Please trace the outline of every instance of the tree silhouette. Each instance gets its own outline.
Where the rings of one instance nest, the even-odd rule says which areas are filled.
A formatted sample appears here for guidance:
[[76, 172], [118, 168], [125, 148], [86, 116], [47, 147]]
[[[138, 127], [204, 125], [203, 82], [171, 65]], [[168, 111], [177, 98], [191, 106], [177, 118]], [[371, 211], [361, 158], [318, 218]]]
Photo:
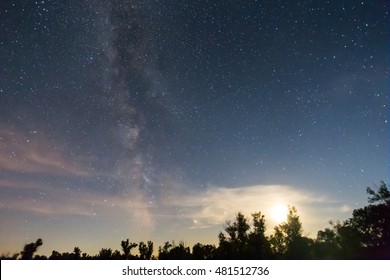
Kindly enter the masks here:
[[359, 253], [361, 246], [362, 242], [362, 238], [361, 234], [348, 223], [348, 220], [343, 222], [338, 222], [333, 224], [336, 235], [336, 242], [340, 249], [340, 253], [339, 258], [344, 259], [359, 259]]
[[289, 212], [287, 216], [287, 222], [281, 224], [281, 228], [284, 233], [285, 233], [286, 245], [292, 244], [295, 240], [301, 236], [302, 236], [302, 225], [297, 214], [297, 210], [294, 206], [292, 207], [289, 206]]
[[258, 212], [252, 214], [252, 231], [250, 231], [251, 227], [247, 220], [242, 213], [239, 212], [236, 216], [234, 222], [227, 222], [224, 229], [225, 229], [226, 235], [221, 232], [218, 237], [219, 241], [219, 247], [217, 248], [218, 258], [223, 259], [265, 259], [271, 257], [271, 249], [269, 240], [265, 235], [266, 226], [265, 225], [265, 216]]
[[211, 244], [204, 245], [200, 243], [197, 243], [193, 246], [192, 251], [192, 255], [193, 259], [198, 260], [208, 260], [215, 259], [217, 255], [217, 250], [215, 246], [216, 245], [209, 245]]
[[130, 252], [131, 254], [131, 249], [132, 249], [138, 246], [137, 244], [132, 242], [130, 244], [129, 239], [125, 240], [127, 241], [121, 241], [121, 246], [124, 253], [124, 257], [125, 259], [129, 259], [129, 257], [131, 256]]
[[23, 251], [21, 251], [21, 259], [26, 260], [30, 260], [32, 259], [35, 252], [37, 251], [38, 247], [42, 246], [43, 242], [41, 238], [38, 238], [35, 243], [30, 243], [25, 245]]
[[162, 260], [186, 260], [191, 259], [191, 255], [190, 248], [185, 246], [184, 242], [180, 241], [179, 245], [175, 245], [174, 241], [171, 245], [169, 242], [165, 242], [164, 246], [162, 247], [160, 246], [158, 252], [159, 250], [159, 259]]
[[57, 251], [53, 250], [51, 256], [48, 258], [51, 260], [60, 260], [61, 258], [61, 253], [60, 253]]
[[0, 256], [0, 260], [17, 260], [19, 255], [21, 254], [19, 253], [15, 253], [11, 255], [10, 254], [9, 252], [5, 254], [3, 252]]
[[326, 228], [326, 229], [318, 231], [316, 240], [315, 241], [315, 258], [320, 259], [339, 259], [341, 255], [337, 241], [336, 236], [337, 238], [336, 233], [334, 229]]
[[253, 259], [266, 259], [271, 257], [271, 250], [270, 243], [265, 234], [266, 229], [265, 222], [265, 216], [260, 213], [262, 212], [252, 213], [253, 223], [253, 231], [249, 235], [249, 242], [248, 246], [249, 246], [248, 258]]
[[105, 249], [107, 248], [102, 248], [99, 252], [97, 256], [98, 259], [103, 260], [108, 260], [112, 258], [112, 250], [111, 248]]
[[277, 259], [279, 259], [283, 258], [283, 257], [286, 252], [286, 247], [284, 234], [281, 229], [280, 226], [276, 226], [274, 229], [274, 233], [270, 238], [270, 243], [273, 256]]
[[219, 245], [217, 249], [217, 253], [218, 259], [231, 259], [233, 255], [233, 244], [229, 241], [227, 239], [225, 235], [221, 232], [218, 234]]
[[147, 244], [141, 241], [138, 246], [140, 255], [140, 259], [145, 260], [150, 260], [152, 256], [153, 252], [153, 243], [152, 241], [148, 241]]
[[74, 259], [78, 260], [79, 259], [81, 258], [81, 251], [79, 247], [74, 247], [73, 253], [74, 257]]
[[182, 240], [177, 246], [173, 246], [169, 252], [169, 259], [187, 260], [192, 258], [191, 257], [190, 248], [185, 246], [184, 242]]
[[333, 229], [327, 229], [318, 232], [316, 243], [316, 257], [320, 259], [386, 259], [390, 258], [390, 193], [385, 183], [382, 180], [378, 192], [368, 187], [367, 190], [369, 205], [362, 208], [356, 209], [353, 212], [352, 217], [345, 221], [341, 222], [331, 223]]
[[243, 214], [240, 212], [237, 213], [235, 221], [233, 223], [227, 222], [225, 226], [225, 232], [227, 233], [227, 237], [222, 233], [219, 234], [220, 256], [223, 258], [244, 259], [248, 252], [249, 234], [250, 225], [248, 224], [247, 220]]
[[380, 185], [378, 191], [376, 192], [372, 189], [369, 187], [367, 187], [367, 193], [369, 194], [368, 201], [371, 204], [379, 203], [382, 204], [390, 205], [390, 192], [385, 182], [381, 180]]
[[[110, 259], [115, 260], [122, 260], [123, 258], [123, 256], [119, 250], [115, 250], [112, 254], [110, 258]], [[131, 258], [131, 255], [130, 256]]]
[[273, 247], [274, 253], [276, 257], [290, 259], [307, 259], [311, 258], [310, 254], [311, 252], [311, 248], [309, 248], [314, 246], [314, 242], [310, 239], [306, 237], [302, 236], [303, 231], [301, 222], [297, 213], [297, 208], [288, 206], [288, 210], [287, 221], [281, 224], [275, 228], [275, 234], [271, 238], [271, 243]]
[[361, 238], [361, 258], [390, 258], [390, 192], [388, 189], [386, 184], [382, 181], [377, 192], [368, 187], [367, 189], [369, 205], [353, 211], [352, 218], [349, 219], [344, 223], [356, 232], [355, 234]]

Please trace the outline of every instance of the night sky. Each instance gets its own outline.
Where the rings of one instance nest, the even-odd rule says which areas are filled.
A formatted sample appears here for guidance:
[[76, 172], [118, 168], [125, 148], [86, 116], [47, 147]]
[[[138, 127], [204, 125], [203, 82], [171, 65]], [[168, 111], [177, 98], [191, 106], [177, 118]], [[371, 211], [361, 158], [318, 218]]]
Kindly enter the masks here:
[[240, 211], [247, 215], [260, 210], [265, 214], [270, 234], [276, 221], [272, 219], [272, 209], [278, 205], [293, 205], [297, 207], [305, 233], [312, 237], [330, 221], [351, 217], [352, 210], [367, 205], [366, 189], [389, 179], [389, 129], [388, 121], [389, 65], [389, 6], [386, 0], [365, 1], [286, 1], [278, 0], [170, 1], [166, 0], [16, 1], [2, 0], [0, 4], [0, 253], [19, 252], [24, 244], [42, 237], [44, 244], [39, 253], [50, 254], [52, 250], [71, 251], [78, 245], [83, 252], [96, 253], [101, 248], [120, 249], [120, 240], [128, 238], [135, 242], [153, 240], [156, 246], [166, 241], [215, 243], [224, 223]]

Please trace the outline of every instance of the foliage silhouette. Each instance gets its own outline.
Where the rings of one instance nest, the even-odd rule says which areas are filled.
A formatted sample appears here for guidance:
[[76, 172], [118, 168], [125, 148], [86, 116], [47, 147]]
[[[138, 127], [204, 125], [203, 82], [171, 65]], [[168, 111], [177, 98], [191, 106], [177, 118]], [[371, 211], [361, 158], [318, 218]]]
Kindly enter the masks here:
[[302, 224], [300, 221], [296, 208], [288, 206], [288, 210], [287, 221], [282, 223], [274, 228], [275, 232], [274, 234], [270, 239], [271, 245], [275, 258], [280, 259], [312, 259], [312, 247], [314, 247], [314, 241], [309, 238], [303, 236]]
[[367, 190], [369, 206], [353, 210], [352, 217], [345, 221], [341, 222], [331, 222], [332, 229], [328, 228], [323, 231], [319, 231], [317, 236], [315, 257], [319, 259], [390, 259], [390, 193], [386, 184], [382, 181], [377, 191], [368, 187]]
[[99, 252], [97, 258], [101, 260], [108, 260], [112, 258], [112, 255], [113, 253], [111, 248], [105, 249], [107, 248], [102, 248]]
[[127, 259], [131, 258], [131, 249], [136, 248], [138, 246], [137, 244], [132, 242], [130, 244], [129, 239], [125, 240], [127, 241], [121, 241], [121, 246], [124, 253], [123, 257], [127, 260]]
[[152, 256], [153, 252], [153, 243], [152, 241], [148, 241], [147, 244], [141, 241], [138, 246], [140, 255], [140, 259], [145, 260], [150, 260]]
[[247, 220], [241, 212], [236, 214], [236, 219], [232, 224], [229, 220], [225, 226], [225, 232], [227, 233], [227, 237], [222, 233], [220, 233], [219, 238], [219, 256], [223, 259], [244, 259], [247, 254], [248, 249], [249, 237], [249, 232], [250, 226], [247, 221]]
[[315, 250], [314, 255], [315, 255], [317, 259], [323, 259], [327, 260], [332, 259], [339, 259], [341, 255], [341, 249], [336, 239], [336, 233], [334, 229], [326, 228], [326, 229], [318, 231], [316, 240], [315, 241]]
[[253, 223], [253, 231], [249, 235], [249, 246], [248, 259], [267, 259], [271, 258], [271, 246], [269, 241], [265, 234], [266, 229], [265, 220], [265, 216], [260, 213], [262, 212], [252, 213]]
[[23, 251], [21, 251], [21, 259], [26, 260], [30, 260], [32, 259], [34, 254], [37, 250], [39, 247], [43, 245], [43, 242], [41, 238], [38, 238], [35, 243], [30, 243], [25, 245]]
[[222, 255], [230, 254], [229, 258], [240, 259], [244, 259], [247, 251], [249, 239], [249, 235], [248, 230], [249, 232], [250, 226], [247, 220], [241, 212], [237, 212], [236, 219], [233, 223], [229, 222], [226, 223], [225, 230], [228, 237], [220, 239], [220, 244], [224, 245], [228, 252], [222, 252]]
[[62, 258], [61, 252], [60, 254], [58, 251], [53, 250], [51, 256], [49, 256], [49, 259], [52, 260], [61, 260]]
[[190, 248], [185, 246], [184, 242], [180, 241], [179, 245], [175, 245], [175, 243], [173, 240], [172, 244], [166, 241], [163, 247], [160, 246], [158, 250], [159, 254], [158, 258], [161, 260], [178, 260], [176, 259], [183, 260], [187, 260], [192, 258], [190, 252]]
[[359, 258], [377, 259], [390, 258], [390, 192], [384, 182], [382, 181], [377, 192], [367, 187], [368, 199], [369, 205], [359, 209], [355, 209], [352, 214], [352, 217], [345, 222], [345, 225], [351, 228], [359, 238], [361, 248]]
[[73, 253], [74, 257], [74, 259], [78, 260], [79, 259], [81, 258], [81, 251], [79, 247], [74, 247]]
[[368, 201], [371, 204], [378, 203], [383, 204], [390, 205], [390, 192], [385, 182], [381, 180], [380, 185], [378, 190], [376, 193], [374, 190], [369, 187], [367, 187], [367, 193], [369, 194]]
[[220, 259], [265, 259], [271, 257], [271, 248], [269, 240], [265, 235], [266, 228], [265, 223], [265, 217], [259, 212], [252, 214], [252, 227], [248, 222], [247, 218], [245, 218], [243, 214], [239, 212], [236, 216], [235, 222], [226, 222], [225, 229], [226, 235], [222, 232], [218, 235], [219, 241], [219, 246], [217, 249], [217, 257]]
[[200, 243], [197, 243], [193, 246], [192, 251], [192, 258], [195, 260], [212, 260], [217, 258], [217, 249], [215, 245], [208, 244], [204, 245]]

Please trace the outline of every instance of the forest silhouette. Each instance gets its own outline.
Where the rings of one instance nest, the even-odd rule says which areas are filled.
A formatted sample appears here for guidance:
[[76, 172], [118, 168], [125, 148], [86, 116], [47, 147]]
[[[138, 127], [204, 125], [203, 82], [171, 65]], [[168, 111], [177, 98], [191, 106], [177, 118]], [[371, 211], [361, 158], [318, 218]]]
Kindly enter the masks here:
[[344, 221], [330, 222], [330, 227], [318, 231], [316, 238], [310, 238], [303, 235], [303, 228], [296, 208], [292, 206], [288, 210], [287, 220], [275, 227], [272, 235], [266, 236], [266, 226], [265, 217], [261, 212], [253, 213], [249, 221], [240, 211], [232, 222], [226, 222], [223, 231], [218, 234], [218, 245], [197, 243], [191, 248], [184, 243], [166, 242], [158, 248], [157, 254], [153, 256], [154, 250], [153, 241], [135, 243], [128, 240], [121, 240], [121, 250], [114, 250], [110, 248], [102, 248], [97, 255], [90, 255], [84, 252], [78, 247], [74, 247], [73, 252], [60, 252], [53, 250], [50, 256], [36, 254], [39, 248], [44, 244], [42, 239], [38, 239], [33, 243], [25, 244], [22, 251], [11, 256], [2, 254], [1, 259], [18, 259], [27, 260], [31, 259], [50, 260], [77, 260], [81, 259], [88, 260], [94, 259], [101, 260], [130, 260], [135, 259], [148, 260], [152, 259], [171, 260], [254, 259], [265, 259], [274, 260], [317, 259], [321, 260], [332, 259], [390, 259], [390, 193], [386, 183], [382, 181], [376, 191], [367, 187], [368, 201], [368, 206], [353, 210], [352, 217]]

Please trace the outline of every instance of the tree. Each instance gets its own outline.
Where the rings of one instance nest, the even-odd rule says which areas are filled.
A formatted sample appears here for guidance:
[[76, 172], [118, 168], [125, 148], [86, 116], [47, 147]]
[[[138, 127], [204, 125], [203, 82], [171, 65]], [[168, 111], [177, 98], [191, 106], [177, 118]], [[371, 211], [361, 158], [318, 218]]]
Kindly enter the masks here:
[[4, 253], [0, 255], [0, 260], [14, 260], [18, 259], [18, 257], [20, 253], [15, 253], [10, 256], [10, 253], [5, 253], [4, 255]]
[[352, 216], [346, 223], [351, 229], [355, 230], [357, 235], [361, 236], [361, 258], [390, 258], [390, 192], [387, 187], [386, 183], [382, 181], [380, 184], [379, 189], [376, 191], [368, 187], [367, 190], [369, 205], [359, 209], [354, 209]]
[[276, 226], [274, 229], [274, 233], [270, 238], [270, 242], [272, 253], [276, 259], [282, 259], [284, 255], [286, 252], [286, 247], [284, 234], [280, 226]]
[[179, 260], [186, 260], [191, 259], [191, 256], [190, 249], [187, 245], [186, 247], [183, 241], [182, 241], [178, 244], [180, 245], [174, 246], [172, 247], [169, 253], [169, 257], [170, 259]]
[[81, 258], [81, 251], [79, 247], [74, 247], [73, 253], [74, 259], [78, 260], [79, 259]]
[[352, 212], [352, 217], [345, 221], [336, 223], [330, 222], [333, 228], [318, 232], [316, 243], [316, 257], [322, 259], [386, 259], [390, 258], [390, 193], [385, 183], [382, 181], [377, 191], [374, 190], [369, 187], [367, 189], [368, 199], [369, 205], [362, 208], [356, 209]]
[[115, 250], [111, 255], [110, 259], [115, 260], [122, 260], [123, 258], [123, 257], [120, 251], [119, 250]]
[[381, 181], [380, 184], [378, 191], [376, 193], [374, 190], [369, 187], [367, 187], [367, 193], [369, 194], [368, 201], [371, 204], [379, 203], [382, 204], [390, 205], [390, 192], [387, 187], [386, 183], [383, 181]]
[[138, 246], [139, 251], [140, 255], [140, 259], [146, 260], [150, 260], [152, 256], [153, 252], [153, 243], [152, 241], [148, 241], [147, 244], [141, 241]]
[[302, 232], [303, 232], [301, 223], [295, 207], [288, 206], [289, 212], [287, 216], [287, 221], [281, 224], [275, 228], [275, 232], [271, 239], [271, 243], [273, 251], [276, 257], [280, 258], [293, 259], [307, 259], [311, 258], [311, 247], [315, 244], [313, 244], [312, 240], [306, 237], [302, 236]]
[[137, 244], [132, 242], [130, 244], [129, 239], [125, 240], [127, 241], [122, 240], [121, 242], [121, 246], [124, 253], [124, 257], [127, 261], [131, 255], [131, 249], [132, 249], [138, 246]]
[[174, 241], [171, 245], [169, 242], [165, 242], [164, 246], [162, 247], [160, 246], [158, 252], [159, 250], [159, 256], [157, 257], [161, 260], [186, 260], [191, 259], [191, 257], [190, 248], [185, 246], [184, 242], [180, 241], [179, 245], [175, 245]]
[[341, 254], [340, 253], [340, 248], [338, 245], [336, 237], [337, 237], [336, 233], [334, 229], [326, 228], [326, 229], [322, 231], [322, 230], [318, 231], [316, 240], [315, 241], [315, 258], [320, 259], [339, 259]]
[[25, 245], [23, 251], [21, 251], [21, 259], [26, 260], [30, 260], [32, 259], [34, 254], [37, 250], [39, 247], [43, 245], [43, 242], [41, 238], [40, 238], [34, 243], [30, 243]]
[[48, 258], [44, 255], [35, 255], [34, 258], [34, 260], [47, 260]]
[[297, 213], [297, 209], [293, 206], [294, 207], [289, 207], [289, 212], [287, 216], [287, 222], [281, 224], [281, 228], [285, 235], [286, 243], [287, 247], [300, 237], [302, 236], [302, 225], [300, 221], [299, 217]]
[[269, 241], [265, 235], [266, 228], [265, 223], [265, 216], [260, 213], [262, 212], [252, 213], [253, 225], [253, 231], [249, 233], [249, 241], [248, 248], [249, 246], [248, 258], [255, 259], [268, 259], [271, 255], [271, 249]]
[[250, 226], [247, 221], [247, 220], [241, 212], [237, 213], [235, 221], [232, 223], [227, 221], [225, 228], [225, 232], [227, 233], [227, 237], [221, 232], [219, 237], [220, 241], [220, 246], [221, 250], [220, 255], [226, 257], [230, 256], [230, 258], [237, 259], [245, 259], [247, 255], [248, 251], [249, 233]]
[[233, 254], [233, 246], [231, 242], [227, 240], [226, 236], [221, 232], [220, 232], [218, 236], [219, 241], [219, 245], [217, 249], [217, 250], [218, 259], [225, 259], [223, 260], [231, 259]]
[[53, 250], [52, 253], [49, 258], [51, 260], [60, 260], [61, 258], [61, 253], [57, 252], [59, 251]]
[[208, 245], [210, 244], [205, 245], [198, 243], [194, 245], [192, 249], [192, 253], [193, 259], [198, 260], [206, 260], [215, 259], [216, 257], [216, 249], [215, 245]]
[[112, 250], [111, 248], [105, 249], [107, 248], [102, 248], [99, 252], [97, 256], [98, 259], [103, 260], [110, 260], [112, 257]]
[[163, 247], [159, 246], [158, 251], [159, 254], [158, 257], [160, 260], [164, 259], [168, 259], [169, 253], [170, 251], [173, 246], [174, 245], [170, 244], [168, 241], [164, 243]]

